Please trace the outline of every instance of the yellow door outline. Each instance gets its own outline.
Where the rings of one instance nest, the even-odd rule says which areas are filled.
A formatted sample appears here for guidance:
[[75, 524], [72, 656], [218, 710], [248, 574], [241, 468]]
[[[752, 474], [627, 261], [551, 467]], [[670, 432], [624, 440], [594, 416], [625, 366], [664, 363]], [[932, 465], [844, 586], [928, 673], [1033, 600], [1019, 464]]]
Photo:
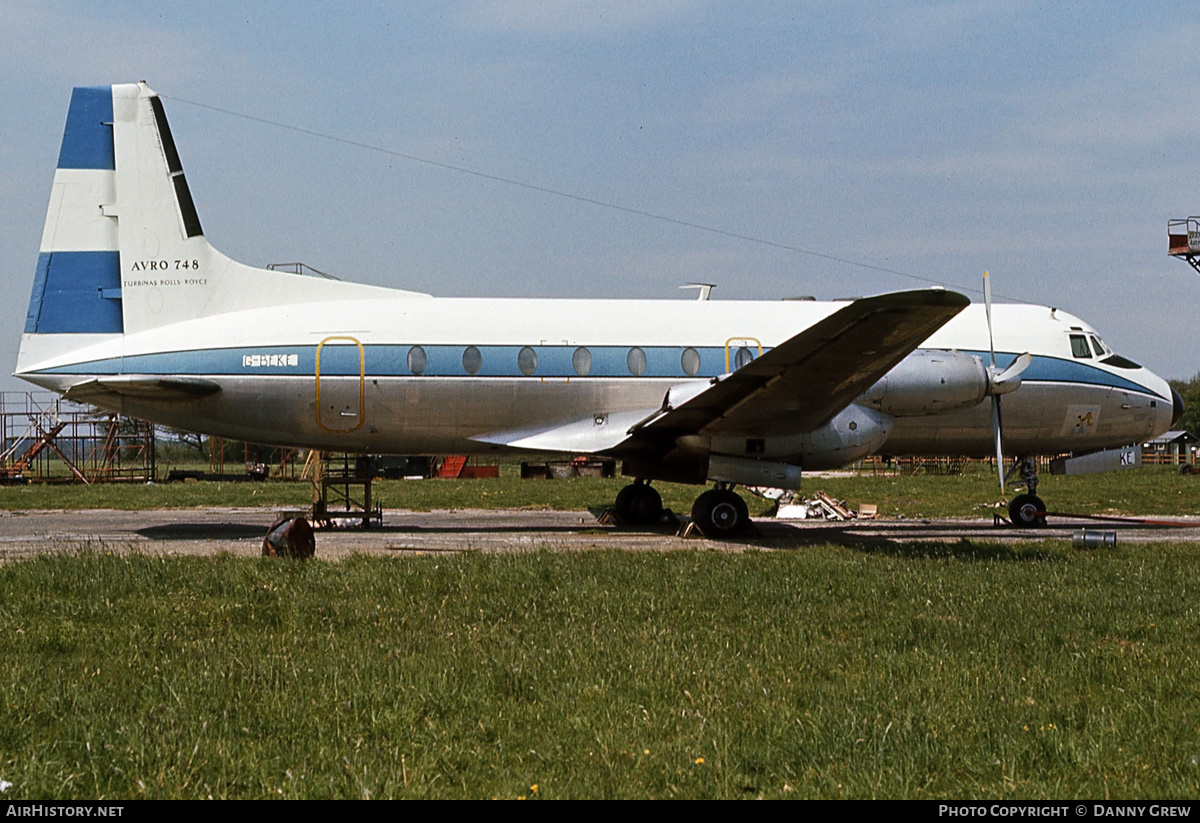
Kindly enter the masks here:
[[[317, 345], [315, 374], [316, 380], [316, 421], [319, 427], [325, 431], [333, 433], [348, 433], [361, 428], [364, 422], [365, 388], [365, 353], [361, 342], [355, 338], [347, 336], [332, 336], [324, 339]], [[350, 428], [330, 428], [322, 418], [321, 393], [321, 354], [324, 346], [335, 341], [339, 341], [352, 343], [357, 347], [359, 355], [359, 371], [357, 424]]]
[[757, 356], [761, 357], [763, 353], [763, 348], [761, 343], [758, 339], [750, 337], [732, 337], [726, 340], [724, 347], [725, 363], [725, 373], [731, 372], [731, 348], [757, 348]]

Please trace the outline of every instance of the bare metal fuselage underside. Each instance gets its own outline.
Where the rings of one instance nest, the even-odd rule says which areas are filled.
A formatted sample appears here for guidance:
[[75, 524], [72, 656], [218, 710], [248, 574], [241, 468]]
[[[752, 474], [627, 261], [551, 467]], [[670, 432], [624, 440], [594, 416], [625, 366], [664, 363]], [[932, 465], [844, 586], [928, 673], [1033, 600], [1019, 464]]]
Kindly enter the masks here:
[[[206, 398], [157, 402], [133, 397], [94, 401], [114, 411], [181, 429], [254, 442], [378, 454], [448, 453], [491, 454], [507, 451], [504, 447], [470, 439], [493, 431], [552, 425], [557, 421], [599, 412], [656, 408], [674, 381], [663, 379], [588, 379], [381, 377], [364, 376], [361, 381], [352, 377], [330, 377], [320, 380], [325, 403], [351, 412], [339, 419], [336, 409], [317, 418], [316, 377], [216, 377], [221, 393]], [[1121, 446], [1151, 435], [1160, 419], [1170, 419], [1170, 407], [1157, 397], [1117, 388], [1028, 382], [1004, 401], [1004, 446], [1014, 454], [1059, 453]], [[955, 454], [983, 457], [993, 453], [990, 403], [981, 403], [969, 410], [937, 415], [898, 418], [880, 453], [891, 455]], [[835, 456], [831, 462], [816, 457], [805, 462], [805, 470], [832, 468], [840, 464]], [[330, 430], [340, 422], [345, 431]]]

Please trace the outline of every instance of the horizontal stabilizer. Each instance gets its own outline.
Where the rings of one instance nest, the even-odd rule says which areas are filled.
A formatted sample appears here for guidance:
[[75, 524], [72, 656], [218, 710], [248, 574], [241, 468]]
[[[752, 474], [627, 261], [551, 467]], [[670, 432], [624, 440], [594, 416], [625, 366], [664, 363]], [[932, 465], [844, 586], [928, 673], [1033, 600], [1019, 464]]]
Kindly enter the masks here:
[[175, 377], [145, 377], [121, 375], [94, 379], [70, 387], [64, 395], [67, 399], [84, 402], [106, 398], [118, 397], [141, 398], [160, 400], [190, 400], [211, 395], [220, 391], [220, 386], [215, 381], [199, 378]]

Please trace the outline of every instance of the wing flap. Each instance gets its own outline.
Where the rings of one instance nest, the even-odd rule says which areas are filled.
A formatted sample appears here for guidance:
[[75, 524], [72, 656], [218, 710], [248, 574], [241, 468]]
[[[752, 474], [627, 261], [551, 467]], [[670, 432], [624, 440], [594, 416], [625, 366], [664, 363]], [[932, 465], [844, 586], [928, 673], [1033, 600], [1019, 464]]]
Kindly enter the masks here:
[[489, 433], [470, 437], [473, 441], [540, 452], [561, 452], [575, 454], [589, 454], [607, 451], [628, 439], [630, 428], [655, 414], [657, 410], [640, 410], [606, 414], [598, 414], [547, 426]]

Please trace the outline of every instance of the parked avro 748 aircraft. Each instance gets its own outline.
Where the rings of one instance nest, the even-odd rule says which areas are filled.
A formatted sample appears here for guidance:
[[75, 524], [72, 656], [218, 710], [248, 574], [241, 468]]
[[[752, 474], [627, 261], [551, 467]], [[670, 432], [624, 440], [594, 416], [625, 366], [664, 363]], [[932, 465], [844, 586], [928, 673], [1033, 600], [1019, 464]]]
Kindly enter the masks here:
[[651, 480], [716, 484], [697, 498], [691, 515], [707, 535], [735, 536], [749, 521], [734, 483], [797, 489], [802, 471], [838, 467], [873, 454], [998, 455], [1001, 437], [1028, 489], [1009, 506], [1016, 523], [1038, 523], [1046, 509], [1036, 494], [1033, 455], [1093, 452], [1157, 436], [1182, 415], [1182, 401], [1161, 378], [1111, 351], [1087, 323], [1062, 311], [1031, 305], [970, 306], [963, 295], [936, 288], [840, 302], [647, 301], [450, 299], [242, 265], [217, 252], [205, 239], [159, 97], [143, 83], [73, 90], [15, 374], [34, 384], [110, 410], [174, 427], [253, 442], [375, 454], [565, 453], [616, 456], [634, 481], [619, 494], [615, 509], [629, 523], [654, 521], [662, 506]]

